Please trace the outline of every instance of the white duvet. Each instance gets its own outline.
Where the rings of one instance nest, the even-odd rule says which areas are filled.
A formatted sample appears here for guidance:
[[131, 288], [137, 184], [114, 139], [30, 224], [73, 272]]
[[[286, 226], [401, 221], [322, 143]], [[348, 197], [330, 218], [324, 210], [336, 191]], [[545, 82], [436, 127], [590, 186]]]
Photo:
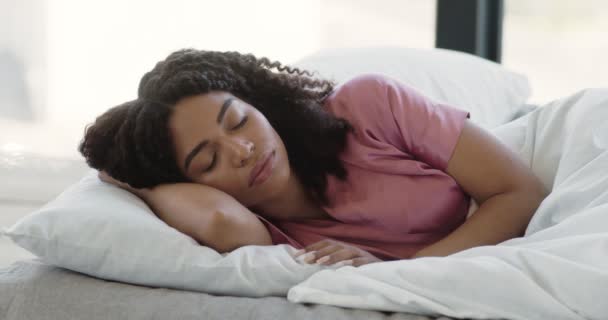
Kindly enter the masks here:
[[497, 137], [521, 156], [552, 192], [541, 204], [530, 223], [523, 238], [512, 239], [495, 246], [477, 247], [445, 257], [433, 257], [369, 264], [357, 268], [348, 266], [337, 269], [326, 269], [317, 272], [288, 291], [288, 299], [293, 302], [326, 304], [344, 307], [417, 313], [427, 315], [445, 315], [458, 318], [559, 319], [608, 319], [608, 89], [589, 89], [541, 107], [521, 118], [492, 130]]

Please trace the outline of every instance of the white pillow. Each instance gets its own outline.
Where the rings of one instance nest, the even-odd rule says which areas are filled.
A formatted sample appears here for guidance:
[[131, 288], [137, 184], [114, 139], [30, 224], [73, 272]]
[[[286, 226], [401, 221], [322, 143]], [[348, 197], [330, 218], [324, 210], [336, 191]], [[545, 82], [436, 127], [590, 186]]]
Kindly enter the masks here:
[[322, 76], [340, 83], [358, 74], [372, 72], [385, 74], [412, 86], [434, 100], [471, 112], [471, 120], [483, 127], [489, 129], [510, 121], [523, 113], [530, 111], [530, 106], [524, 104], [530, 96], [531, 91], [527, 77], [510, 71], [498, 64], [467, 53], [443, 49], [422, 49], [391, 47], [372, 47], [370, 48], [344, 48], [323, 50], [300, 59], [293, 66], [317, 72]]
[[44, 262], [99, 278], [154, 287], [164, 287], [205, 292], [213, 294], [258, 297], [271, 295], [286, 296], [288, 289], [322, 268], [338, 268], [333, 266], [324, 266], [300, 263], [290, 256], [296, 249], [288, 245], [258, 246], [245, 246], [229, 253], [221, 254], [214, 250], [198, 244], [195, 240], [166, 224], [154, 214], [142, 200], [127, 191], [103, 182], [98, 179], [96, 170], [90, 170], [81, 180], [67, 189], [55, 199], [36, 211], [21, 219], [11, 227], [0, 232], [10, 238], [18, 245], [41, 258]]

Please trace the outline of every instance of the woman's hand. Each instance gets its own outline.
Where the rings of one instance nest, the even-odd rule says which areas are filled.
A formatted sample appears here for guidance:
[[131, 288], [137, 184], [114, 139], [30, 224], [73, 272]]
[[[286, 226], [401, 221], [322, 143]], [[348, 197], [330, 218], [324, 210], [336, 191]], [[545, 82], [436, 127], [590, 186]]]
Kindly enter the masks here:
[[383, 261], [365, 250], [331, 239], [325, 239], [295, 252], [293, 257], [302, 262], [309, 263], [316, 261], [315, 264], [339, 266], [350, 265], [357, 267], [366, 264]]
[[139, 189], [131, 187], [128, 183], [124, 183], [115, 179], [109, 175], [104, 171], [99, 171], [98, 175], [99, 179], [107, 183], [109, 183], [119, 187], [136, 195], [142, 198], [148, 193], [150, 189], [144, 189], [146, 188]]

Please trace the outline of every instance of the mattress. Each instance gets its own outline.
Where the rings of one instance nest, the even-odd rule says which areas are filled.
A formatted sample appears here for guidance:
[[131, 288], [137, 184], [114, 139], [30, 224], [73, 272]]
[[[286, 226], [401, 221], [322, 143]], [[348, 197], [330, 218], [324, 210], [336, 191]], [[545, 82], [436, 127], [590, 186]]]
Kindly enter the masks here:
[[324, 305], [291, 303], [284, 297], [275, 297], [251, 298], [227, 296], [218, 296], [197, 292], [140, 286], [104, 280], [46, 264], [38, 258], [17, 261], [6, 267], [0, 269], [0, 319], [6, 320], [85, 319], [89, 320], [108, 319], [204, 319], [209, 320], [218, 319], [288, 319], [292, 320], [309, 319], [358, 319], [373, 320], [377, 319], [406, 320], [446, 320], [454, 318], [442, 317], [436, 318], [406, 313], [353, 309]]

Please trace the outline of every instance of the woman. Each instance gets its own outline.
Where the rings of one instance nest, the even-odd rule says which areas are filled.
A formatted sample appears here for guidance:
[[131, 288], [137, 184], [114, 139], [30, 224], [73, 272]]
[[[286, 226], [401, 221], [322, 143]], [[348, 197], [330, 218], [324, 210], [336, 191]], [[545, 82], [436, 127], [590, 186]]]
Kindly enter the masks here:
[[[232, 52], [201, 51], [189, 49], [174, 52], [141, 78], [137, 99], [108, 110], [87, 129], [79, 148], [90, 166], [101, 171], [100, 178], [124, 188], [141, 197], [161, 219], [200, 242], [223, 252], [248, 244], [268, 245], [286, 243], [301, 249], [305, 262], [358, 265], [386, 260], [446, 255], [476, 246], [491, 245], [522, 235], [533, 214], [548, 192], [540, 181], [518, 157], [491, 135], [468, 120], [469, 113], [449, 106], [433, 102], [403, 83], [379, 74], [363, 74], [336, 86], [330, 81], [314, 79], [309, 72], [283, 67], [280, 63]], [[471, 196], [480, 207], [470, 219], [466, 218]]]

